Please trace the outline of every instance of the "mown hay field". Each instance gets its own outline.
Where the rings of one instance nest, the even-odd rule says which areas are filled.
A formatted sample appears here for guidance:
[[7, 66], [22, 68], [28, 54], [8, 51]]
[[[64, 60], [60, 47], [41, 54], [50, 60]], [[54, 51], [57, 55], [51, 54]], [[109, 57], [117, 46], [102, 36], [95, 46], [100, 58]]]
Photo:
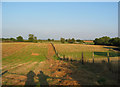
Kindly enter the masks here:
[[83, 51], [83, 55], [84, 59], [89, 59], [93, 58], [93, 52], [94, 54], [94, 58], [107, 58], [107, 52], [109, 52], [109, 56], [113, 58], [115, 57], [119, 57], [120, 56], [120, 52], [113, 49], [118, 48], [113, 46], [108, 46], [94, 45], [79, 44], [54, 44], [57, 51], [61, 58], [62, 57], [63, 57], [64, 54], [66, 57], [74, 59], [79, 60], [81, 59], [82, 53]]
[[[33, 66], [36, 64], [37, 64], [41, 61], [42, 61], [46, 60], [47, 52], [47, 44], [29, 43], [2, 43], [2, 71], [5, 71], [15, 67], [25, 65], [22, 67], [26, 67], [29, 66], [28, 70], [29, 69], [34, 68]], [[21, 73], [23, 72], [24, 73], [22, 69], [20, 69], [22, 70], [18, 72]], [[17, 69], [16, 71], [18, 71]]]
[[[110, 64], [106, 63], [85, 63], [83, 66], [81, 63], [75, 62], [66, 62], [62, 60], [55, 60], [58, 58], [54, 59], [54, 53], [55, 53], [51, 44], [49, 43], [2, 43], [2, 84], [5, 85], [35, 85], [37, 86], [50, 84], [48, 85], [87, 85], [85, 84], [92, 85], [111, 84], [118, 84], [117, 82], [117, 78], [118, 66], [115, 62], [115, 64], [111, 63]], [[76, 58], [81, 57], [81, 52], [94, 52], [92, 51], [99, 52], [107, 52], [110, 50], [105, 46], [88, 45], [80, 44], [55, 44], [54, 42], [54, 45], [58, 53], [62, 54], [60, 55], [65, 55], [63, 54], [70, 56], [72, 55], [73, 58]], [[74, 56], [78, 53], [78, 57]], [[89, 58], [89, 55], [85, 56]], [[97, 55], [95, 56], [99, 56], [100, 57], [101, 56]], [[117, 51], [112, 50], [115, 52]], [[79, 54], [80, 52], [80, 56]]]

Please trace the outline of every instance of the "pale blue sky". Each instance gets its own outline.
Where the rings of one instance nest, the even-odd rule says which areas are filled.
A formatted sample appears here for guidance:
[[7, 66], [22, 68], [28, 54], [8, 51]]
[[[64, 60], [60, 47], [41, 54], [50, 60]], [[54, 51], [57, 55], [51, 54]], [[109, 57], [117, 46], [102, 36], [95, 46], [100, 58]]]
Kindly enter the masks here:
[[60, 39], [60, 37], [68, 38], [85, 39], [94, 39], [97, 37], [105, 36], [114, 37], [118, 36], [118, 3], [116, 2], [69, 2], [22, 2], [16, 2], [18, 3], [12, 2], [3, 2], [2, 5], [2, 16], [3, 30], [2, 28], [3, 33], [3, 37], [16, 37], [20, 35], [24, 37], [26, 39], [28, 38], [28, 34], [32, 33], [40, 39], [45, 39], [49, 38]]

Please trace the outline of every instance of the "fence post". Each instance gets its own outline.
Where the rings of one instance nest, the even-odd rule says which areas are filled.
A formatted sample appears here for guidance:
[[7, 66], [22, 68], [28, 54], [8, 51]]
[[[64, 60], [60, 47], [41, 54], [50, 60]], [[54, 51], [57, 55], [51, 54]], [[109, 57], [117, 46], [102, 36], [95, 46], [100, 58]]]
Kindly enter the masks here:
[[83, 51], [82, 54], [82, 64], [84, 64], [83, 55]]
[[63, 60], [65, 60], [65, 55], [63, 55]]
[[68, 57], [66, 59], [68, 62]]
[[94, 51], [93, 53], [93, 64], [94, 62]]
[[109, 57], [109, 52], [107, 52], [108, 64], [110, 60]]
[[59, 57], [57, 52], [56, 51], [56, 56]]

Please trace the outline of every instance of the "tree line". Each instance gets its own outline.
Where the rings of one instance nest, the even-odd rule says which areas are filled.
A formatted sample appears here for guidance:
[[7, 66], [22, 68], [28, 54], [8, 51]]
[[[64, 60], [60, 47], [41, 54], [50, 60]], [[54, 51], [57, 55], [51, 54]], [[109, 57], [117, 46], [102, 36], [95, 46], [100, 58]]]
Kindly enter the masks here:
[[[29, 33], [28, 38], [27, 40], [24, 40], [22, 36], [19, 36], [15, 38], [2, 38], [3, 43], [4, 41], [7, 42], [12, 42], [10, 41], [15, 42], [36, 42], [34, 43], [45, 41], [55, 41], [53, 42], [57, 41], [55, 42], [68, 43], [72, 43], [70, 44], [75, 43], [80, 43], [81, 44], [86, 43], [82, 40], [78, 39], [75, 40], [74, 38], [64, 39], [66, 38], [60, 38], [60, 40], [56, 40], [48, 38], [47, 40], [41, 40], [39, 39], [38, 41], [37, 37], [32, 34], [30, 34]], [[104, 37], [96, 38], [94, 41], [93, 39], [94, 45], [109, 45], [116, 46], [120, 46], [120, 38], [119, 37], [111, 38], [106, 36], [102, 36]]]
[[116, 46], [120, 46], [120, 38], [118, 37], [112, 38], [105, 36], [104, 37], [98, 38], [97, 38], [93, 41], [95, 45], [107, 45]]
[[84, 41], [79, 39], [75, 40], [74, 38], [70, 39], [71, 38], [68, 39], [62, 38], [60, 39], [61, 43], [66, 43], [64, 42], [71, 43], [84, 43]]
[[34, 43], [45, 41], [56, 41], [53, 39], [47, 38], [49, 39], [45, 40], [37, 39], [36, 35], [35, 37], [34, 34], [30, 34], [29, 33], [28, 38], [26, 41], [22, 36], [19, 36], [15, 38], [2, 38], [2, 41], [5, 42], [36, 42]]
[[19, 36], [15, 38], [17, 39], [13, 38], [2, 38], [2, 41], [8, 42], [12, 42], [10, 41], [15, 42], [37, 42], [38, 41], [36, 36], [32, 35], [34, 34], [29, 34], [28, 36], [28, 40], [24, 40], [22, 36]]

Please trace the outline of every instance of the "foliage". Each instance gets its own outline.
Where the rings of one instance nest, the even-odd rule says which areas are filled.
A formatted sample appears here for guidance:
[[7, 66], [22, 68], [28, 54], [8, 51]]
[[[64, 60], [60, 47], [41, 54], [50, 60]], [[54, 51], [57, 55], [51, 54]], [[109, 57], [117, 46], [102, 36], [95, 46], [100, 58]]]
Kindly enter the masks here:
[[34, 42], [37, 43], [38, 41], [37, 42], [37, 37], [34, 37]]
[[33, 34], [29, 34], [28, 42], [29, 40], [29, 42], [33, 42], [34, 40], [34, 35]]
[[42, 40], [41, 39], [37, 40], [42, 43]]
[[75, 39], [73, 38], [72, 37], [72, 42], [75, 43]]
[[120, 46], [120, 38], [118, 37], [112, 38], [105, 36], [104, 37], [98, 38], [95, 39], [94, 42], [95, 45], [107, 45]]
[[15, 42], [17, 40], [14, 38], [2, 38], [1, 37], [2, 41], [9, 42]]
[[10, 38], [11, 41], [16, 41], [16, 39], [14, 38]]
[[38, 41], [37, 42], [37, 37], [32, 34], [29, 34], [28, 42], [29, 40], [29, 42], [33, 42], [37, 43]]
[[51, 41], [50, 37], [49, 39], [48, 37], [48, 41]]
[[85, 41], [78, 39], [77, 38], [76, 42], [83, 43]]
[[118, 37], [116, 37], [109, 40], [110, 45], [116, 46], [120, 46], [120, 38]]
[[54, 39], [51, 40], [54, 41]]
[[65, 39], [63, 38], [60, 39], [61, 43], [65, 43]]
[[108, 45], [109, 43], [110, 37], [104, 36], [105, 37], [97, 38], [94, 40], [95, 45]]
[[22, 36], [18, 36], [17, 38], [16, 36], [17, 41], [19, 42], [23, 42], [24, 41]]
[[74, 38], [70, 39], [70, 37], [67, 42], [70, 43], [75, 43], [75, 39]]

